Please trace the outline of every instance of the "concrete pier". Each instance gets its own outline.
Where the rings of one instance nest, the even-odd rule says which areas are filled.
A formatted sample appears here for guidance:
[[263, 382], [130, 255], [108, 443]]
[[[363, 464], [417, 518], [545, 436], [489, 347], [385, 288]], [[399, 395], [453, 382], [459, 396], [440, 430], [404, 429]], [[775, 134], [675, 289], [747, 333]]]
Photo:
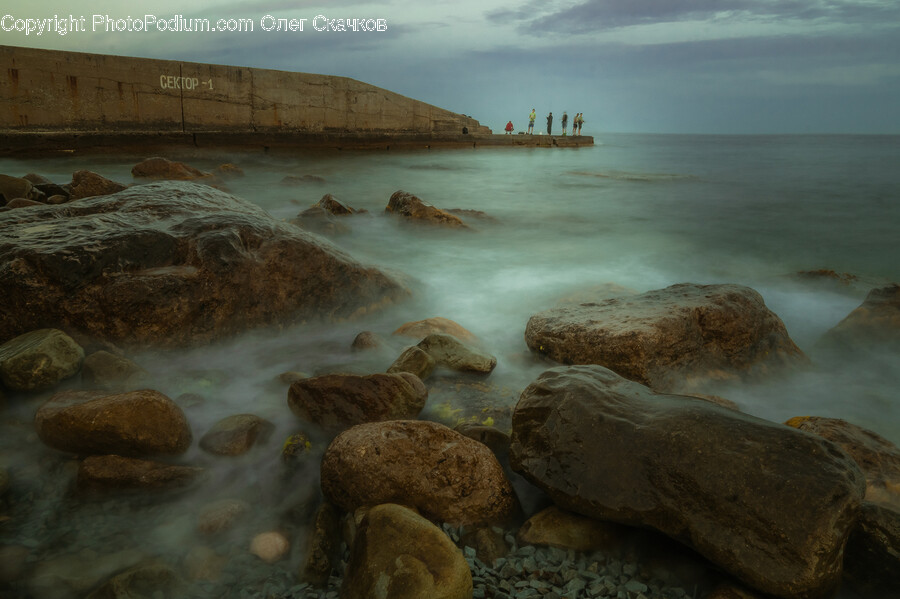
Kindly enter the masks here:
[[298, 147], [343, 149], [508, 146], [564, 147], [593, 144], [592, 137], [495, 135], [477, 120], [349, 78], [229, 66], [0, 46], [0, 63], [7, 72], [0, 75], [0, 153], [140, 149], [163, 149], [170, 146], [283, 148]]

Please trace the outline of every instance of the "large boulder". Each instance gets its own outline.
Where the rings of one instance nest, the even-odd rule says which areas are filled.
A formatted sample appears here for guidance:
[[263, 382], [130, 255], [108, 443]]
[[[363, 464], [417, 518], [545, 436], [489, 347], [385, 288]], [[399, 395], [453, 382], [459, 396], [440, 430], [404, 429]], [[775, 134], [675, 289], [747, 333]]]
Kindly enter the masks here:
[[598, 366], [557, 367], [546, 372], [523, 391], [513, 417], [511, 466], [550, 495], [556, 505], [577, 513], [619, 523], [655, 529], [694, 548], [699, 553], [754, 588], [779, 597], [826, 597], [841, 580], [843, 549], [859, 510], [865, 487], [864, 475], [853, 460], [831, 441], [693, 398], [660, 394]]
[[898, 573], [900, 573], [900, 512], [867, 501], [863, 503], [858, 521], [851, 534], [847, 544], [845, 555], [845, 566], [847, 577], [862, 587], [869, 590], [872, 597], [886, 597], [898, 591]]
[[94, 391], [66, 391], [55, 394], [36, 411], [35, 424], [38, 435], [44, 443], [58, 450], [81, 454], [117, 454], [127, 456], [141, 456], [161, 454], [180, 454], [187, 450], [192, 440], [191, 429], [183, 412], [171, 399], [154, 390], [141, 390], [112, 395]]
[[900, 448], [878, 434], [841, 419], [818, 417], [796, 417], [786, 421], [787, 425], [822, 437], [838, 445], [854, 459], [866, 476], [867, 487], [865, 499], [870, 502], [884, 504], [900, 512]]
[[817, 343], [818, 348], [828, 350], [855, 350], [883, 346], [900, 349], [900, 284], [895, 283], [885, 287], [871, 290], [861, 305], [855, 309], [837, 325], [825, 333]]
[[70, 201], [91, 197], [109, 195], [122, 191], [127, 188], [125, 185], [111, 180], [91, 171], [81, 170], [73, 173], [72, 181], [68, 185]]
[[84, 358], [84, 349], [63, 332], [55, 329], [40, 329], [17, 336], [0, 346], [0, 380], [10, 389], [25, 391], [33, 391], [51, 388], [63, 380], [72, 376], [81, 369]]
[[360, 506], [371, 506], [383, 503], [397, 503], [416, 508], [425, 516], [436, 521], [464, 524], [490, 523], [503, 521], [514, 512], [517, 504], [513, 490], [494, 454], [487, 447], [435, 422], [396, 420], [359, 425], [345, 431], [334, 439], [323, 456], [321, 467], [322, 490], [329, 500], [349, 513]]
[[386, 213], [398, 214], [410, 220], [451, 227], [462, 228], [467, 227], [460, 218], [423, 201], [417, 197], [407, 192], [400, 190], [390, 196], [389, 202], [385, 209]]
[[763, 374], [773, 369], [805, 360], [805, 356], [789, 337], [782, 321], [766, 307], [761, 296], [752, 289], [737, 285], [708, 285], [680, 284], [634, 296], [609, 298], [601, 301], [559, 306], [532, 316], [527, 323], [525, 339], [530, 349], [565, 364], [597, 364], [608, 368], [625, 377], [659, 390], [684, 389], [699, 380]]
[[364, 518], [357, 533], [341, 589], [341, 599], [366, 599], [376, 597], [395, 599], [471, 599], [473, 592], [473, 582], [470, 570], [462, 553], [441, 529], [408, 508], [400, 505], [388, 504], [373, 507]]
[[139, 179], [170, 180], [189, 180], [212, 177], [210, 174], [180, 162], [173, 161], [160, 157], [151, 157], [135, 165], [132, 169], [132, 176]]
[[378, 421], [415, 418], [425, 405], [428, 395], [427, 389], [418, 377], [407, 372], [391, 374], [376, 374], [368, 375], [334, 374], [297, 380], [291, 384], [288, 394], [288, 403], [292, 411], [299, 417], [329, 430], [340, 430], [359, 424]]
[[408, 293], [395, 281], [374, 268], [366, 268], [324, 240], [309, 235], [241, 199], [203, 185], [186, 182], [162, 182], [133, 187], [118, 194], [54, 206], [39, 207], [0, 214], [0, 286], [5, 292], [0, 308], [0, 338], [8, 338], [36, 328], [65, 325], [90, 336], [125, 344], [187, 345], [205, 343], [255, 326], [318, 318], [347, 318], [380, 306]]

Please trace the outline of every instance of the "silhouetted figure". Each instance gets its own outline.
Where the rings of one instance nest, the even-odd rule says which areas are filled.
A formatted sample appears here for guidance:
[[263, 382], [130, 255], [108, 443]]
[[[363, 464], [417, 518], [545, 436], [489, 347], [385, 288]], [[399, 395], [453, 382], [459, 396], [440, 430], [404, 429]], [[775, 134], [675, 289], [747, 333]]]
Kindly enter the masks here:
[[549, 136], [551, 133], [553, 117], [552, 112], [550, 112], [547, 118], [547, 132]]
[[567, 113], [565, 110], [562, 117], [561, 126], [562, 124], [562, 135], [565, 136], [567, 135], [567, 130], [568, 118]]

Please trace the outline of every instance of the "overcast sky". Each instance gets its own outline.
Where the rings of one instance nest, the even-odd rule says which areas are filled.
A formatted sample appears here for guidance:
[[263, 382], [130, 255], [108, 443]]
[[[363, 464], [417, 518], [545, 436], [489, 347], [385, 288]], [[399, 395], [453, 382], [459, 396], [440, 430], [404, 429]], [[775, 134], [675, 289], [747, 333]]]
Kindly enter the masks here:
[[[531, 107], [536, 108], [540, 127], [547, 113], [585, 112], [585, 132], [740, 133], [900, 133], [900, 0], [525, 0], [464, 0], [438, 5], [432, 3], [278, 0], [223, 1], [215, 0], [148, 0], [125, 9], [119, 0], [4, 0], [0, 13], [17, 19], [85, 16], [89, 30], [83, 33], [28, 35], [0, 30], [0, 44], [226, 64], [347, 76], [477, 118], [499, 133], [508, 119], [523, 130]], [[242, 18], [254, 21], [254, 32], [107, 33], [90, 31], [93, 15], [169, 19], [176, 15], [210, 20]], [[318, 14], [331, 18], [385, 19], [388, 29], [380, 32], [316, 31], [311, 24]], [[265, 17], [307, 19], [303, 31], [263, 31], [260, 20]]]

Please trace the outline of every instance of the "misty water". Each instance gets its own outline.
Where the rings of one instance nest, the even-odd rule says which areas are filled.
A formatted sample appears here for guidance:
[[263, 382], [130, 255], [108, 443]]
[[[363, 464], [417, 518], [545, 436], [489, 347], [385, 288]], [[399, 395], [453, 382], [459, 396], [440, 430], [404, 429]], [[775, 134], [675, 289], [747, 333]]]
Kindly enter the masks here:
[[[485, 380], [433, 382], [423, 416], [452, 424], [461, 418], [509, 428], [509, 413], [522, 389], [552, 364], [529, 353], [523, 337], [528, 317], [568, 296], [586, 297], [621, 287], [641, 292], [683, 282], [744, 284], [760, 291], [768, 307], [781, 317], [794, 341], [813, 358], [813, 367], [757, 384], [723, 384], [709, 391], [735, 401], [744, 412], [779, 422], [802, 414], [844, 418], [900, 444], [900, 356], [878, 351], [818, 359], [815, 341], [861, 303], [869, 289], [900, 280], [897, 226], [900, 221], [900, 138], [889, 136], [672, 136], [610, 134], [598, 136], [594, 147], [563, 149], [526, 148], [300, 153], [197, 151], [170, 156], [207, 171], [226, 161], [240, 166], [247, 176], [226, 182], [232, 193], [258, 205], [280, 219], [289, 219], [327, 193], [366, 213], [342, 219], [348, 230], [327, 234], [329, 240], [359, 260], [396, 274], [414, 293], [409, 301], [349, 322], [301, 324], [249, 332], [223, 343], [181, 351], [134, 351], [129, 356], [152, 373], [150, 385], [174, 398], [192, 392], [204, 400], [185, 407], [196, 441], [181, 461], [209, 468], [204, 484], [160, 503], [72, 500], [73, 460], [41, 445], [31, 427], [34, 411], [46, 397], [8, 397], [0, 446], [22, 499], [0, 532], [0, 543], [28, 547], [28, 564], [55, 561], [66, 567], [129, 549], [173, 563], [181, 563], [193, 547], [206, 543], [193, 532], [196, 513], [207, 501], [240, 496], [254, 504], [253, 517], [216, 549], [229, 558], [223, 579], [194, 589], [201, 596], [218, 596], [292, 576], [302, 547], [303, 513], [316, 503], [317, 463], [288, 474], [278, 458], [283, 439], [305, 428], [286, 407], [287, 387], [276, 380], [279, 373], [383, 372], [405, 346], [390, 333], [405, 322], [441, 315], [472, 331], [498, 359], [497, 369]], [[269, 443], [238, 459], [215, 458], [197, 449], [196, 440], [219, 418], [247, 411], [269, 419], [278, 427]], [[74, 170], [89, 169], [121, 182], [131, 182], [130, 167], [147, 156], [72, 155], [29, 159], [0, 159], [0, 173], [20, 176], [33, 171], [60, 183], [68, 182]], [[440, 208], [482, 211], [483, 215], [461, 214], [471, 231], [418, 226], [382, 214], [391, 194], [401, 188]], [[247, 540], [258, 532], [287, 527], [296, 521], [294, 558], [269, 567], [246, 553]], [[395, 345], [386, 351], [351, 352], [350, 342], [362, 330], [375, 331]], [[795, 273], [819, 269], [855, 275], [849, 285], [829, 278], [805, 279]], [[286, 175], [313, 175], [325, 180], [291, 187], [279, 184]]]

